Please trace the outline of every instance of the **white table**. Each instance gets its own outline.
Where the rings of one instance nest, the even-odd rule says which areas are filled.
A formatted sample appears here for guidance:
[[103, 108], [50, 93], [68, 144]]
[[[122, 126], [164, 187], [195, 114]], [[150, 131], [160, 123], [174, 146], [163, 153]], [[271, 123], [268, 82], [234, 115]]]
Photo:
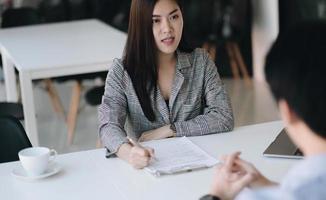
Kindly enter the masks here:
[[37, 123], [35, 117], [35, 109], [32, 85], [32, 80], [69, 75], [104, 71], [108, 70], [114, 58], [121, 58], [126, 40], [126, 34], [111, 27], [97, 20], [85, 20], [70, 22], [30, 26], [0, 30], [0, 49], [2, 57], [6, 90], [7, 101], [17, 102], [18, 98], [16, 80], [14, 69], [16, 67], [19, 73], [21, 91], [25, 120], [25, 128], [30, 140], [35, 147], [38, 143]]
[[[23, 200], [27, 199], [40, 200], [76, 199], [81, 200], [97, 199], [142, 200], [171, 200], [175, 199], [182, 200], [194, 200], [208, 192], [211, 183], [214, 170], [213, 168], [156, 178], [143, 170], [135, 170], [123, 161], [116, 158], [108, 159], [104, 159], [104, 149], [93, 150], [61, 155], [57, 156], [57, 162], [64, 168], [60, 173], [48, 178], [41, 180], [32, 182], [28, 182], [16, 179], [11, 174], [12, 169], [21, 163], [15, 162], [0, 164], [0, 199]], [[206, 136], [192, 137], [190, 139], [211, 155], [216, 157], [233, 152], [241, 149], [243, 158], [255, 164], [259, 170], [273, 180], [278, 181], [285, 175], [288, 170], [297, 160], [271, 158], [266, 158], [262, 156], [262, 152], [273, 140], [282, 128], [282, 124], [279, 121], [237, 128], [233, 131], [228, 133], [210, 135]]]

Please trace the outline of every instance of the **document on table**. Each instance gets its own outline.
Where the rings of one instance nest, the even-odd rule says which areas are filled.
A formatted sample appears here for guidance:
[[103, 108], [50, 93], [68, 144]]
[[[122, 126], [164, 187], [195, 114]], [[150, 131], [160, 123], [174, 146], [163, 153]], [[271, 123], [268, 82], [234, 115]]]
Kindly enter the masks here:
[[155, 151], [155, 160], [152, 161], [149, 166], [145, 168], [145, 169], [155, 176], [160, 176], [166, 174], [170, 174], [202, 168], [209, 167], [216, 165], [219, 161], [211, 156], [196, 145], [186, 137], [179, 138], [172, 138], [160, 140], [154, 140], [141, 143], [145, 147], [152, 147]]

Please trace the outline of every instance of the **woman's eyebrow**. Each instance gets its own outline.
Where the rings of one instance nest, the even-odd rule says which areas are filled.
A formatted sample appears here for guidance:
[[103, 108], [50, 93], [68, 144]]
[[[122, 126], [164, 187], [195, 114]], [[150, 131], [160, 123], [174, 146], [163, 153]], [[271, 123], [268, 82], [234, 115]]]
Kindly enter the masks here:
[[[177, 9], [175, 9], [169, 13], [168, 16], [173, 14], [179, 10]], [[152, 15], [152, 17], [161, 17], [161, 15]]]

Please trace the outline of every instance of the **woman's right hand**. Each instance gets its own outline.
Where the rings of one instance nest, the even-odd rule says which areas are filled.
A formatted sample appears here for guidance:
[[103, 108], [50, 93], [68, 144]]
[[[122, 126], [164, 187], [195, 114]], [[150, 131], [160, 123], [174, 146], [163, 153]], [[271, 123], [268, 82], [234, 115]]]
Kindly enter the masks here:
[[141, 146], [132, 146], [128, 157], [128, 163], [130, 163], [133, 167], [137, 169], [141, 169], [149, 165], [150, 161], [154, 155], [154, 150], [150, 148], [146, 148]]
[[154, 150], [150, 148], [139, 146], [141, 145], [133, 145], [129, 143], [123, 143], [119, 148], [117, 154], [118, 157], [124, 160], [137, 169], [141, 169], [149, 165], [150, 160], [154, 157]]

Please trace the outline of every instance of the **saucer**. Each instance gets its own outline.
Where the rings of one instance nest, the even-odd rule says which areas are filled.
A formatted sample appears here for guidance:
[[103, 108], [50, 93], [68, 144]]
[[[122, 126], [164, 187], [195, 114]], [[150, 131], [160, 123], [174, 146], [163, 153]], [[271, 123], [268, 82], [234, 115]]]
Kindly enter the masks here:
[[18, 166], [12, 170], [12, 175], [17, 178], [25, 180], [35, 180], [45, 178], [55, 174], [59, 172], [62, 169], [57, 165], [59, 164], [50, 164], [44, 173], [40, 174], [41, 175], [32, 176], [28, 175], [24, 168], [20, 165]]

